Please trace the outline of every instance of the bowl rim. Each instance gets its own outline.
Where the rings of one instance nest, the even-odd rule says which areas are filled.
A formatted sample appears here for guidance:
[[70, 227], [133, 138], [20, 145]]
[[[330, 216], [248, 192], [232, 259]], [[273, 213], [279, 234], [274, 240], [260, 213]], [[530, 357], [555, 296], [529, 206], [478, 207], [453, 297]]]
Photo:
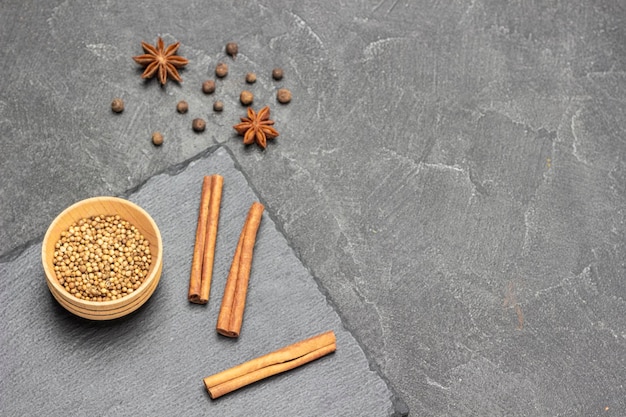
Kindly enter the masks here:
[[[150, 286], [161, 270], [157, 265], [162, 262], [163, 250], [162, 238], [158, 227], [156, 223], [146, 210], [134, 203], [126, 199], [112, 196], [99, 196], [85, 199], [76, 202], [65, 209], [55, 217], [48, 228], [42, 242], [42, 260], [45, 276], [47, 281], [57, 293], [61, 297], [67, 302], [78, 307], [101, 311], [114, 310], [132, 302], [143, 294], [144, 290]], [[47, 253], [48, 245], [56, 243], [56, 240], [52, 243], [53, 238], [52, 233], [58, 223], [63, 221], [65, 217], [79, 208], [96, 203], [102, 203], [104, 202], [111, 202], [125, 206], [131, 210], [137, 212], [146, 219], [148, 223], [153, 230], [156, 238], [156, 242], [150, 242], [156, 246], [157, 252], [153, 259], [150, 272], [139, 288], [130, 294], [115, 300], [103, 301], [95, 301], [79, 299], [66, 291], [61, 285], [56, 278], [56, 274], [50, 268], [52, 262]], [[136, 226], [130, 219], [123, 218], [135, 226]]]

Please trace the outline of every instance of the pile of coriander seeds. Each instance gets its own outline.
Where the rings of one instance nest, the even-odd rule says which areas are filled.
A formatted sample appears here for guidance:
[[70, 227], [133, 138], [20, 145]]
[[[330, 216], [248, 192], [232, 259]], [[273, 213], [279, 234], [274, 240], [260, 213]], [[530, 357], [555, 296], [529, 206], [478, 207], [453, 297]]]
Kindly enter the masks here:
[[71, 294], [80, 299], [91, 301], [106, 301], [115, 300], [130, 294], [139, 288], [148, 275], [152, 259], [149, 243], [134, 225], [123, 219], [118, 215], [101, 215], [82, 219], [77, 222], [61, 233], [60, 239], [56, 242], [53, 260], [54, 268], [59, 283]]

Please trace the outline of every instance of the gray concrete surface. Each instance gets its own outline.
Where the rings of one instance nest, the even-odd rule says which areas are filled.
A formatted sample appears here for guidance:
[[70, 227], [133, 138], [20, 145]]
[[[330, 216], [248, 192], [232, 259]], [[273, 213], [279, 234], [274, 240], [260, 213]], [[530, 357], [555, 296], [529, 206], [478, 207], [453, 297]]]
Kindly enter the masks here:
[[[39, 242], [48, 224], [61, 209], [81, 198], [103, 194], [127, 195], [147, 180], [216, 146], [226, 148], [304, 265], [317, 280], [376, 369], [417, 416], [518, 415], [623, 415], [626, 411], [626, 285], [624, 281], [625, 230], [626, 12], [622, 1], [506, 3], [486, 0], [463, 2], [391, 1], [353, 2], [260, 2], [203, 4], [176, 0], [156, 3], [3, 2], [0, 6], [3, 73], [0, 86], [0, 137], [3, 142], [0, 222], [1, 262], [12, 262]], [[257, 72], [255, 109], [269, 103], [280, 135], [265, 151], [243, 146], [231, 127], [244, 112], [237, 100], [247, 71]], [[192, 61], [182, 73], [184, 83], [160, 86], [139, 80], [141, 72], [129, 57], [140, 53], [139, 41], [153, 42], [159, 34], [168, 42], [181, 41], [180, 53]], [[212, 97], [202, 95], [200, 86], [220, 59], [230, 63], [231, 71], [214, 95], [226, 104], [223, 114], [212, 114]], [[280, 107], [273, 98], [279, 85], [290, 88], [295, 100]], [[123, 96], [128, 109], [121, 115], [111, 115], [108, 105], [114, 96]], [[193, 117], [206, 117], [208, 130], [196, 135], [188, 128]], [[224, 56], [223, 46], [233, 39], [241, 45], [235, 62]], [[152, 131], [161, 129], [167, 142], [156, 150], [148, 140]], [[274, 65], [283, 67], [287, 76], [278, 84], [268, 77]], [[190, 102], [190, 113], [178, 116], [173, 108], [180, 98]]]

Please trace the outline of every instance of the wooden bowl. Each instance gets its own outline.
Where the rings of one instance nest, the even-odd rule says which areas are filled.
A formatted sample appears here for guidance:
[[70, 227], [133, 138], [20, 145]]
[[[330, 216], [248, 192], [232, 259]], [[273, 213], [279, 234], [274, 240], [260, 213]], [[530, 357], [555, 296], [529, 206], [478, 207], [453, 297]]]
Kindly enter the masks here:
[[[55, 299], [66, 309], [72, 313], [81, 317], [93, 320], [109, 320], [124, 316], [136, 310], [148, 300], [158, 285], [162, 270], [162, 242], [160, 232], [156, 224], [146, 211], [133, 203], [121, 198], [111, 197], [95, 197], [78, 202], [64, 210], [50, 225], [45, 235], [42, 246], [42, 261], [48, 287]], [[71, 294], [59, 283], [55, 273], [53, 259], [56, 242], [61, 238], [61, 232], [66, 231], [73, 224], [81, 219], [97, 215], [118, 215], [136, 227], [149, 243], [152, 256], [152, 261], [146, 280], [133, 292], [116, 300], [106, 301], [89, 301], [77, 298]]]

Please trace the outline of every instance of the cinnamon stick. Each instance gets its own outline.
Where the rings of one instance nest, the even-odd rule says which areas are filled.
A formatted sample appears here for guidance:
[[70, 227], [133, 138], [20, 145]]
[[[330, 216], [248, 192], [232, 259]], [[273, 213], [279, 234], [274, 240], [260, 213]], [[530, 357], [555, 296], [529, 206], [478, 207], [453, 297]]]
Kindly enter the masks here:
[[206, 234], [202, 267], [202, 279], [200, 297], [200, 301], [204, 303], [208, 302], [210, 294], [211, 285], [214, 261], [216, 239], [219, 220], [220, 208], [223, 184], [223, 177], [219, 175], [213, 175], [211, 178], [211, 193], [209, 202], [208, 219], [206, 227]]
[[206, 304], [209, 297], [215, 247], [215, 242], [219, 217], [219, 212], [223, 183], [223, 177], [219, 175], [212, 175], [203, 177], [203, 183], [198, 218], [198, 222], [195, 241], [189, 285], [188, 300], [193, 303]]
[[246, 300], [249, 279], [254, 247], [257, 233], [261, 220], [264, 209], [262, 204], [255, 202], [250, 208], [239, 239], [225, 287], [224, 293], [216, 327], [218, 333], [228, 337], [238, 337], [241, 329]]
[[212, 400], [245, 386], [266, 378], [292, 369], [322, 357], [336, 350], [336, 338], [333, 331], [328, 331], [288, 346], [203, 379], [206, 388]]

